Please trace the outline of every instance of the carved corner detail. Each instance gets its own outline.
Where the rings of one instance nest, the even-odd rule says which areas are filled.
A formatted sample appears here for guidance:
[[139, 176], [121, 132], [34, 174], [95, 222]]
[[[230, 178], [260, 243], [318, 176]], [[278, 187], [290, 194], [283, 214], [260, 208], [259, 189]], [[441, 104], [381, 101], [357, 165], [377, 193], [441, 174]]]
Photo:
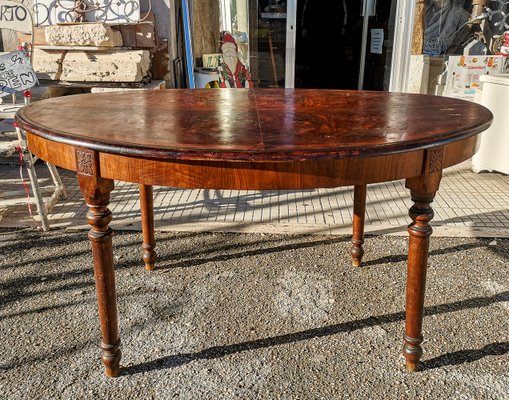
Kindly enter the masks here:
[[76, 151], [76, 155], [77, 173], [81, 175], [90, 176], [94, 176], [94, 153], [90, 151], [81, 150], [77, 149]]
[[428, 164], [427, 173], [430, 174], [438, 172], [442, 170], [443, 168], [444, 149], [443, 147], [439, 147], [439, 148], [432, 149], [428, 151]]

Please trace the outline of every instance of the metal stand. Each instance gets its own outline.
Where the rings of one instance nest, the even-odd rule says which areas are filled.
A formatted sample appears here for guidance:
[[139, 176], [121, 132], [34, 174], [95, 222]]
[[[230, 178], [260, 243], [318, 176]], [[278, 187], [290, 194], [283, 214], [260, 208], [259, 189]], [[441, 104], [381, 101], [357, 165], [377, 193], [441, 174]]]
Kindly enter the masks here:
[[26, 142], [26, 138], [23, 131], [17, 126], [16, 130], [22, 155], [23, 161], [27, 169], [37, 209], [38, 214], [41, 220], [41, 226], [44, 231], [48, 231], [50, 227], [48, 219], [48, 214], [56, 203], [60, 198], [65, 199], [67, 195], [63, 184], [56, 168], [53, 164], [46, 163], [54, 184], [54, 189], [50, 198], [45, 203], [41, 194], [41, 190], [35, 168], [35, 164], [38, 158], [32, 155], [27, 146]]

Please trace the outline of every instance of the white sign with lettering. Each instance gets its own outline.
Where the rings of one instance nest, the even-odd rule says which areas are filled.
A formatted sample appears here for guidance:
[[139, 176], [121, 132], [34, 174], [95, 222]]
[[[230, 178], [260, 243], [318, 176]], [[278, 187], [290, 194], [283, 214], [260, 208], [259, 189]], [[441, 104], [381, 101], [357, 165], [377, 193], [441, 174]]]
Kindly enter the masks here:
[[0, 97], [2, 97], [34, 86], [38, 83], [36, 75], [33, 69], [29, 58], [25, 52], [21, 51], [14, 52], [8, 53], [0, 56]]
[[384, 34], [384, 30], [382, 29], [371, 29], [371, 38], [370, 49], [370, 53], [375, 54], [383, 54]]
[[0, 1], [0, 28], [10, 29], [24, 33], [29, 34], [32, 32], [32, 19], [30, 13], [27, 8], [22, 5], [22, 4], [11, 1]]

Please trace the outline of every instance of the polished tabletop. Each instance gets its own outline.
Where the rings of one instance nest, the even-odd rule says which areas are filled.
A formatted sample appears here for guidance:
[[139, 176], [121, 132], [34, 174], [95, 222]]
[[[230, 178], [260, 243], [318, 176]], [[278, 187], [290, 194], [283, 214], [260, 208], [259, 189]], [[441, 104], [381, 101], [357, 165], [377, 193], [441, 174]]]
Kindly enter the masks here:
[[34, 103], [22, 109], [17, 116], [18, 125], [34, 133], [53, 140], [116, 154], [187, 160], [293, 160], [302, 160], [320, 158], [343, 158], [390, 154], [427, 148], [463, 139], [481, 132], [489, 126], [492, 116], [486, 108], [470, 102], [442, 97], [380, 92], [291, 89], [216, 90], [204, 89], [118, 92], [59, 97]]

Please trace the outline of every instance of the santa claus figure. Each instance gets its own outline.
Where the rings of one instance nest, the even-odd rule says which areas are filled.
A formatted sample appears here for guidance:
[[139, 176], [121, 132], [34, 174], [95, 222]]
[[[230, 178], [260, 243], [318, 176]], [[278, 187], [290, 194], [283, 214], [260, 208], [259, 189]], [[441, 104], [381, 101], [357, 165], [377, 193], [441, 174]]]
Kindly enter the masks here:
[[220, 87], [225, 88], [251, 88], [253, 87], [251, 75], [245, 66], [240, 60], [238, 56], [238, 47], [232, 35], [228, 33], [224, 33], [222, 37], [221, 51], [222, 53], [222, 61], [219, 66], [220, 76]]

